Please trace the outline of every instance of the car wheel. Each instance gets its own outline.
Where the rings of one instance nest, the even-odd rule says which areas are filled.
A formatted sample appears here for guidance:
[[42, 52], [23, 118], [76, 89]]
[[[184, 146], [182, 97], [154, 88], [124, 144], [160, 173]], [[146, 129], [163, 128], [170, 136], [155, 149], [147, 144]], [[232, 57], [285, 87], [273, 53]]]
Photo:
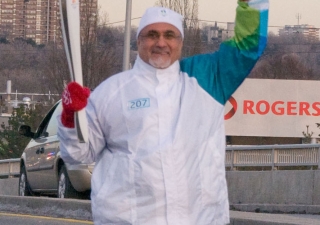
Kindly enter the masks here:
[[19, 184], [19, 196], [31, 196], [33, 195], [29, 184], [27, 178], [26, 171], [24, 166], [22, 166], [20, 171]]
[[58, 190], [57, 197], [60, 198], [79, 198], [80, 193], [75, 190], [70, 181], [68, 176], [66, 167], [67, 166], [63, 165], [60, 170], [59, 175], [58, 186]]

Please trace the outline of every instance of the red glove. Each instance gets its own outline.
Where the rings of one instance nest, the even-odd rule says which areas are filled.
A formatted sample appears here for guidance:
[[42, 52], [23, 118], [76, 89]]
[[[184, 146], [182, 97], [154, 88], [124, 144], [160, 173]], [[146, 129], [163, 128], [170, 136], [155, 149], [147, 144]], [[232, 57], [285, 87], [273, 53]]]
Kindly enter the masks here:
[[75, 127], [74, 122], [74, 112], [79, 111], [84, 108], [87, 104], [87, 99], [89, 98], [90, 94], [90, 89], [86, 87], [82, 87], [82, 86], [75, 82], [70, 82], [65, 89], [62, 94], [62, 102], [63, 110], [61, 116], [61, 121], [64, 126], [69, 128], [73, 128]]

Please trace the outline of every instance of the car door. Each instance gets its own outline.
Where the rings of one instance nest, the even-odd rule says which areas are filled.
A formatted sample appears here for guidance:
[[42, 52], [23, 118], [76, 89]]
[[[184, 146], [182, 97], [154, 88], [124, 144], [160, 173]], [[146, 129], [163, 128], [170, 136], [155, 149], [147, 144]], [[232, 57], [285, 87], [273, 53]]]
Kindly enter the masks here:
[[[59, 102], [52, 108], [43, 120], [38, 129], [34, 138], [32, 146], [29, 151], [29, 158], [27, 154], [27, 161], [34, 162], [35, 166], [31, 167], [27, 167], [28, 174], [28, 178], [31, 188], [35, 191], [45, 190], [49, 191], [57, 188], [57, 180], [56, 175], [54, 169], [54, 164], [57, 154], [59, 150], [59, 142], [57, 136], [57, 121], [56, 117], [61, 111], [61, 106]], [[33, 154], [34, 161], [30, 158]]]
[[60, 114], [62, 109], [62, 105], [58, 104], [50, 119], [48, 124], [44, 132], [44, 136], [42, 137], [45, 141], [41, 146], [39, 150], [40, 152], [39, 171], [44, 182], [38, 185], [41, 189], [45, 189], [52, 190], [57, 188], [57, 175], [55, 165], [55, 163], [59, 149], [59, 141], [57, 135], [58, 123], [57, 118], [58, 114]]
[[24, 151], [26, 162], [25, 160], [25, 165], [28, 176], [28, 181], [32, 189], [35, 189], [37, 184], [37, 173], [38, 173], [40, 157], [38, 153], [37, 155], [37, 151], [39, 143], [34, 139], [32, 139], [29, 143]]
[[61, 113], [62, 108], [61, 104], [58, 104], [51, 116], [49, 121], [47, 125], [43, 131], [42, 137], [39, 137], [43, 140], [43, 144], [40, 146], [39, 151], [40, 155], [39, 160], [40, 158], [39, 165], [39, 180], [40, 184], [39, 185], [40, 189], [53, 190], [57, 188], [58, 184], [57, 174], [55, 170], [54, 164], [59, 150], [59, 141], [57, 136], [58, 126], [57, 116]]

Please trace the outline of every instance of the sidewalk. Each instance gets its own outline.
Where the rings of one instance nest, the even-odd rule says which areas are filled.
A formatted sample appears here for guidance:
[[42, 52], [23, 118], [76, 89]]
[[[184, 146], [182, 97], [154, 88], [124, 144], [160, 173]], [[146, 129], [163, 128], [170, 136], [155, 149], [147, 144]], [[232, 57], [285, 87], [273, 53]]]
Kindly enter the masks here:
[[262, 213], [246, 212], [234, 211], [230, 211], [231, 222], [230, 225], [320, 225], [320, 215], [298, 214], [276, 214]]

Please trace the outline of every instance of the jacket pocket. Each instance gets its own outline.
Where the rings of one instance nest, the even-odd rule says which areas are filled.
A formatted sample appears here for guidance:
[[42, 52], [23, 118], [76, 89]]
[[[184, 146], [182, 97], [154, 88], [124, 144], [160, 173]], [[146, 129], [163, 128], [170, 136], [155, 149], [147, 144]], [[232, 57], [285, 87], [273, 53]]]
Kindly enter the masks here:
[[[211, 146], [211, 149], [204, 149], [204, 155], [200, 164], [201, 170], [201, 178], [202, 200], [204, 207], [208, 207], [219, 203], [227, 198], [227, 191], [225, 175], [224, 149], [219, 148], [215, 145], [209, 142], [207, 146]], [[215, 140], [210, 140], [207, 142], [214, 141]]]

